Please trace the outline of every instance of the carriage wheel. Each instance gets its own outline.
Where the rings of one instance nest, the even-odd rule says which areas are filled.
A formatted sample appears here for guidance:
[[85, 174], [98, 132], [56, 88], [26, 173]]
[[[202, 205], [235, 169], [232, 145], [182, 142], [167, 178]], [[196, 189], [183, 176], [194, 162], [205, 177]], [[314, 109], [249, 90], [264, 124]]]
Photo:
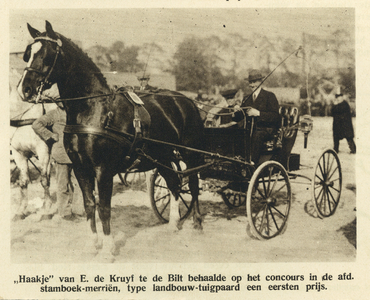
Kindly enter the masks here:
[[247, 193], [247, 214], [249, 225], [247, 228], [257, 239], [269, 239], [274, 237], [285, 231], [287, 225], [287, 221], [290, 209], [292, 196], [291, 191], [291, 187], [288, 175], [285, 169], [280, 163], [273, 161], [267, 161], [260, 165], [256, 170], [251, 178]]
[[226, 192], [222, 192], [221, 194], [222, 198], [226, 205], [230, 208], [236, 208], [241, 206], [245, 204], [246, 200], [246, 196], [245, 193], [241, 193], [235, 192], [229, 190]]
[[323, 218], [333, 215], [339, 203], [342, 186], [342, 175], [340, 162], [337, 153], [331, 149], [326, 149], [320, 157], [315, 168], [312, 183], [312, 198], [318, 215]]
[[[148, 188], [150, 197], [151, 204], [154, 212], [161, 222], [165, 223], [169, 223], [170, 211], [170, 201], [173, 196], [168, 188], [165, 180], [159, 173], [156, 168], [153, 173], [149, 179], [149, 184]], [[189, 188], [188, 182], [188, 178], [184, 178], [181, 186], [181, 190], [179, 194], [179, 205], [180, 219], [182, 220], [188, 217], [191, 212], [194, 202], [191, 195]]]

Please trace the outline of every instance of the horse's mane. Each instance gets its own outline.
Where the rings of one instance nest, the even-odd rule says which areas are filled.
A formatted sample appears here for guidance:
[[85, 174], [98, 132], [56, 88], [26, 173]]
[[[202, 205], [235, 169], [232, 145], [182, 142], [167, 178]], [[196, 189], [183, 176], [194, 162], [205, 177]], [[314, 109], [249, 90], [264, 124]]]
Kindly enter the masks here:
[[84, 66], [88, 67], [90, 70], [102, 84], [108, 85], [107, 81], [105, 77], [102, 73], [101, 71], [93, 61], [88, 55], [88, 54], [81, 49], [75, 42], [59, 33], [56, 33], [59, 38], [61, 39], [62, 43], [62, 47], [71, 52], [73, 56], [78, 58], [77, 61], [78, 61]]

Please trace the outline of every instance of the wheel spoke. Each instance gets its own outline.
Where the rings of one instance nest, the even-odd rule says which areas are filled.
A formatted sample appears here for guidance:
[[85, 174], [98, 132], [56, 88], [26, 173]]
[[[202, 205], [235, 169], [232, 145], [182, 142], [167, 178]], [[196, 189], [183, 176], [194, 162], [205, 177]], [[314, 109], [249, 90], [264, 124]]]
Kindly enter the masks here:
[[338, 171], [338, 165], [337, 165], [333, 172], [329, 175], [327, 176], [327, 180], [331, 180], [330, 179], [335, 173], [337, 169]]
[[329, 213], [330, 212], [332, 211], [331, 204], [329, 197], [328, 189], [326, 189], [326, 202], [329, 209]]
[[279, 230], [278, 224], [277, 223], [273, 214], [270, 205], [268, 208], [270, 212], [270, 214], [272, 218], [274, 223], [277, 230]]
[[262, 193], [257, 187], [256, 189], [263, 199], [266, 199], [266, 196], [262, 194]]
[[270, 207], [266, 206], [266, 210], [265, 214], [266, 218], [267, 234], [267, 236], [270, 236], [270, 227], [269, 220], [268, 215], [269, 217], [268, 212], [268, 208]]
[[284, 185], [279, 188], [275, 193], [276, 194], [277, 193], [286, 186], [287, 186], [285, 182]]
[[[263, 204], [262, 208], [257, 212], [256, 212], [254, 216], [254, 221], [258, 215], [259, 215], [262, 210], [264, 211], [267, 204]], [[250, 212], [251, 214], [253, 213], [251, 212]]]
[[264, 178], [262, 179], [263, 187], [265, 195], [269, 195], [268, 194], [266, 190], [266, 188], [265, 179]]
[[328, 187], [334, 190], [339, 193], [340, 193], [340, 190], [337, 189], [332, 186]]
[[323, 175], [323, 179], [322, 180], [326, 179], [325, 178], [325, 173], [322, 168], [321, 164], [320, 163], [318, 164], [322, 177]]
[[327, 173], [329, 174], [330, 173], [334, 163], [336, 160], [333, 156], [333, 158], [331, 162], [330, 167], [328, 167]]
[[169, 200], [165, 205], [163, 209], [161, 210], [160, 215], [163, 215], [163, 213], [166, 209], [170, 202]]
[[170, 196], [170, 193], [165, 194], [167, 195], [162, 196], [159, 198], [154, 201], [157, 202], [158, 202], [167, 197]]
[[[322, 192], [323, 192], [321, 196], [321, 199], [318, 203], [317, 201], [318, 207], [322, 208], [320, 207], [322, 207], [322, 202], [325, 195], [324, 188], [323, 186]], [[317, 200], [319, 197], [318, 195], [318, 197]]]
[[275, 179], [272, 187], [270, 191], [268, 196], [271, 196], [271, 194], [275, 187], [278, 181], [279, 176], [280, 178], [281, 173], [280, 169], [278, 174], [276, 174], [276, 179]]
[[181, 199], [183, 203], [186, 207], [188, 210], [189, 208], [189, 207], [184, 199], [180, 193], [179, 196]]
[[324, 174], [328, 173], [325, 171], [327, 171], [326, 168], [325, 153], [323, 156], [323, 166]]
[[[319, 176], [316, 172], [315, 177], [317, 177], [320, 181], [320, 182], [324, 181], [324, 178], [319, 177]], [[317, 182], [316, 180], [315, 183]]]
[[273, 208], [284, 218], [288, 217], [285, 215], [279, 210], [274, 206], [271, 207]]
[[168, 189], [168, 187], [163, 185], [158, 184], [154, 185], [157, 187], [155, 188]]
[[272, 177], [272, 173], [273, 169], [272, 167], [270, 168], [269, 169], [269, 176], [267, 190], [267, 195], [271, 194], [270, 193], [270, 186]]
[[[323, 192], [324, 188], [323, 186], [320, 186], [321, 188], [320, 192], [318, 194], [316, 198], [315, 196], [315, 200], [317, 200], [320, 196], [321, 193]], [[317, 202], [318, 201], [316, 201], [316, 202]]]
[[337, 205], [337, 202], [334, 197], [330, 190], [331, 189], [326, 190], [328, 191], [328, 193], [331, 197], [335, 205]]
[[322, 188], [322, 184], [320, 183], [315, 183], [315, 190], [318, 188]]

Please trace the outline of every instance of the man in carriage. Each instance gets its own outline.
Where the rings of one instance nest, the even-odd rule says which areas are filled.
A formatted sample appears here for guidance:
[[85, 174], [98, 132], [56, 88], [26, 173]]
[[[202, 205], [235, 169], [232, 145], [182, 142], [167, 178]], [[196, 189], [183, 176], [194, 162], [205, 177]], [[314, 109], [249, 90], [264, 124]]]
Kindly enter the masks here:
[[236, 105], [234, 108], [235, 112], [233, 116], [233, 120], [238, 122], [242, 120], [244, 116], [242, 109], [249, 108], [245, 110], [245, 115], [251, 117], [255, 117], [255, 126], [251, 140], [251, 160], [256, 164], [258, 164], [259, 159], [264, 147], [265, 142], [271, 140], [277, 132], [280, 126], [279, 104], [274, 93], [267, 91], [262, 88], [263, 78], [262, 74], [259, 70], [253, 69], [249, 72], [248, 80], [250, 88], [253, 90], [252, 94], [244, 97], [241, 106]]

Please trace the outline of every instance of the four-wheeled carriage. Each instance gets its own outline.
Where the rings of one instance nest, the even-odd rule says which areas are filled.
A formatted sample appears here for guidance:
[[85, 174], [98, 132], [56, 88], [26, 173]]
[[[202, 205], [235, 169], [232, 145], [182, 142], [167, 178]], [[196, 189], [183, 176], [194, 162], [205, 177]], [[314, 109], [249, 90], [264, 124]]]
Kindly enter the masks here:
[[[199, 169], [199, 177], [206, 182], [207, 189], [220, 194], [226, 205], [231, 208], [238, 207], [246, 204], [246, 208], [248, 220], [248, 230], [258, 239], [269, 239], [278, 235], [285, 231], [292, 201], [291, 179], [299, 177], [312, 181], [312, 195], [313, 205], [319, 217], [326, 217], [332, 215], [337, 208], [341, 191], [341, 184], [342, 180], [340, 163], [337, 154], [331, 149], [326, 150], [320, 157], [314, 171], [313, 179], [296, 173], [300, 167], [300, 156], [291, 152], [299, 130], [305, 134], [305, 147], [307, 143], [307, 136], [312, 128], [312, 120], [304, 115], [300, 122], [297, 108], [290, 106], [282, 106], [279, 111], [282, 118], [281, 127], [272, 140], [266, 142], [264, 149], [257, 166], [250, 162], [251, 129], [240, 128], [236, 125], [229, 127], [204, 127], [206, 150], [204, 154], [204, 160], [208, 167]], [[168, 223], [171, 194], [159, 173], [155, 171], [151, 177], [149, 185], [150, 198], [154, 211], [161, 221]], [[187, 178], [180, 173], [176, 173], [182, 178], [180, 216], [185, 219], [190, 213], [193, 206], [187, 185]], [[175, 170], [184, 170], [187, 166], [179, 167], [173, 166]]]

